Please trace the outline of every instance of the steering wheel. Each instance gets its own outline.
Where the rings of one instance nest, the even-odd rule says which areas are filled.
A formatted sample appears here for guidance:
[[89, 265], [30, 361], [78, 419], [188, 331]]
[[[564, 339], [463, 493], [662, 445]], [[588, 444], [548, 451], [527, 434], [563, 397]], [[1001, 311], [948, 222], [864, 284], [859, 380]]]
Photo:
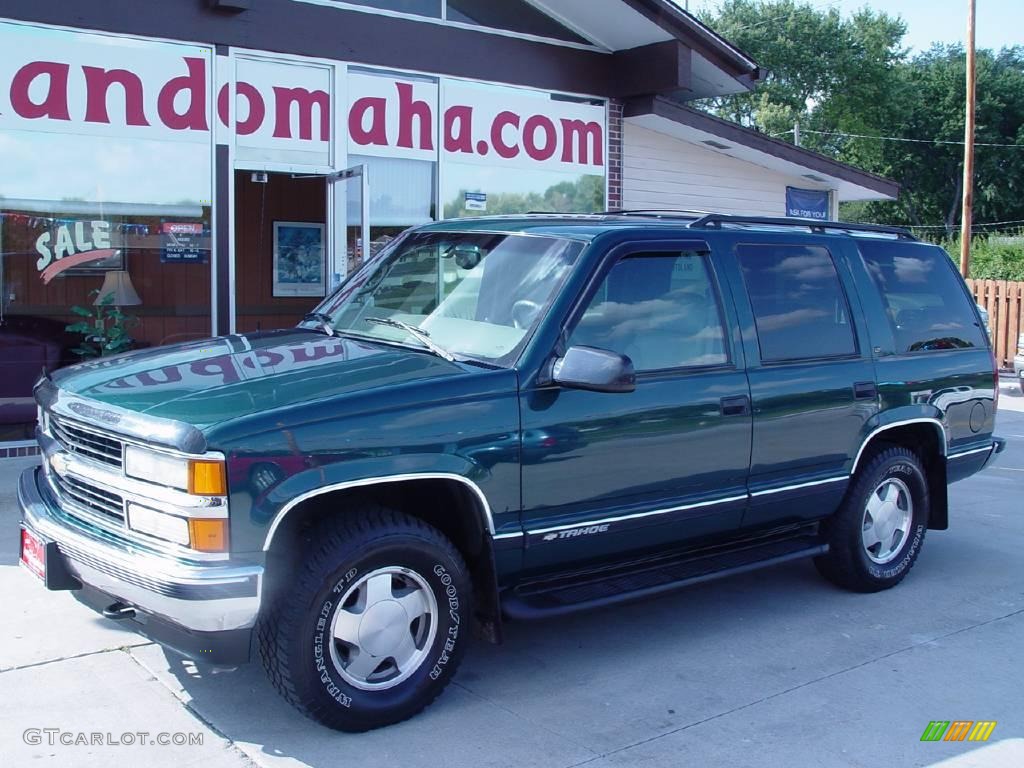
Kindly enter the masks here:
[[527, 299], [517, 300], [512, 306], [511, 312], [513, 323], [515, 328], [524, 330], [529, 328], [533, 323], [541, 311], [541, 305], [533, 300]]

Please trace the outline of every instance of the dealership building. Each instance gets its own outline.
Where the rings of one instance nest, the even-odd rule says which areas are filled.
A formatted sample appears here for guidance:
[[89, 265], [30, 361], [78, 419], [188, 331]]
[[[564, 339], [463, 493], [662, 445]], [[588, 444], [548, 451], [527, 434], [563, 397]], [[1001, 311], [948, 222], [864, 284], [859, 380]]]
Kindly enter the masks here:
[[294, 324], [365, 257], [407, 227], [445, 218], [530, 211], [590, 212], [611, 209], [690, 209], [778, 216], [796, 212], [835, 219], [840, 201], [893, 199], [899, 191], [893, 182], [695, 110], [688, 101], [748, 91], [765, 75], [756, 62], [668, 0], [108, 0], [97, 4], [64, 0], [4, 0], [0, 22], [0, 441], [26, 438], [36, 414], [29, 393], [39, 370], [73, 362], [76, 337], [63, 329], [77, 318], [72, 307], [91, 308], [100, 287], [138, 321], [131, 331], [138, 347]]

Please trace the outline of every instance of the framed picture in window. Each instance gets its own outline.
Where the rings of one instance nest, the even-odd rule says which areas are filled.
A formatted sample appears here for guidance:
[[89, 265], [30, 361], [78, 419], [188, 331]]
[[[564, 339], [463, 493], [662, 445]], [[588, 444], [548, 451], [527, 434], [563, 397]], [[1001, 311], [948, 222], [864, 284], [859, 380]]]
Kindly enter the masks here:
[[324, 235], [325, 225], [321, 223], [274, 221], [273, 226], [273, 297], [303, 296], [320, 297], [325, 295], [326, 272]]

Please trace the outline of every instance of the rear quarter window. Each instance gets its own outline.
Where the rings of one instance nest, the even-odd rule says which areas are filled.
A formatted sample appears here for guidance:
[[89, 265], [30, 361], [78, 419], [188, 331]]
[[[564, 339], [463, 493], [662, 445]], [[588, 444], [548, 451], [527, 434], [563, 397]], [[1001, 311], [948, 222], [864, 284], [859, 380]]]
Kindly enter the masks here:
[[880, 292], [898, 352], [919, 352], [986, 347], [985, 337], [974, 308], [948, 255], [941, 248], [922, 244], [866, 241], [857, 243], [869, 273]]

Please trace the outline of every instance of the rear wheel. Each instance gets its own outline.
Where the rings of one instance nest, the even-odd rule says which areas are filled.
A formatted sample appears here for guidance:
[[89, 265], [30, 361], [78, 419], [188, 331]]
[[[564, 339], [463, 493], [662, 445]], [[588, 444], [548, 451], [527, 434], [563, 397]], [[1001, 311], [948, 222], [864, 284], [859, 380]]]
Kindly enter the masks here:
[[827, 554], [814, 559], [819, 572], [834, 583], [854, 591], [873, 592], [889, 588], [899, 583], [911, 569], [920, 551], [928, 524], [929, 500], [925, 475], [918, 456], [907, 448], [893, 447], [877, 452], [857, 474], [839, 510], [824, 525], [830, 550]]
[[456, 548], [439, 532], [421, 520], [374, 505], [314, 531], [290, 588], [284, 589], [259, 626], [260, 654], [273, 684], [284, 697], [311, 718], [338, 730], [361, 731], [405, 720], [431, 703], [447, 685], [462, 657], [470, 632], [471, 590], [467, 569]]

